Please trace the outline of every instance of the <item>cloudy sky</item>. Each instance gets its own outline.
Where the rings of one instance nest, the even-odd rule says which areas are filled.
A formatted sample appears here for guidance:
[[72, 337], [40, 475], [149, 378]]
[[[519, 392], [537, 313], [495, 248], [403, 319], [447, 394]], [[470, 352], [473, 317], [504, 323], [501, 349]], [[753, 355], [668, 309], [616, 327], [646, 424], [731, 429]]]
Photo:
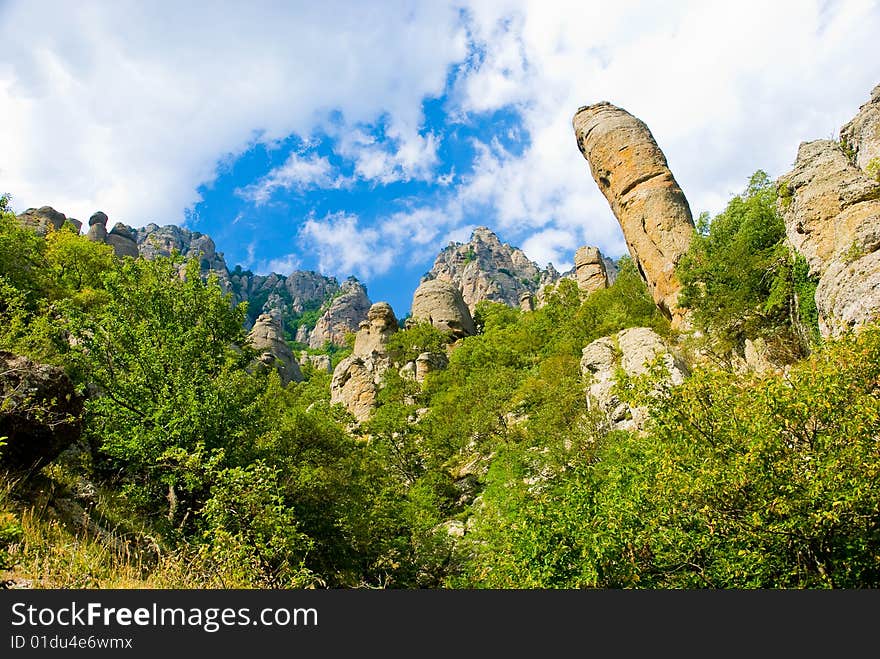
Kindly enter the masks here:
[[473, 226], [487, 225], [541, 264], [567, 268], [578, 245], [594, 244], [613, 257], [625, 252], [621, 233], [575, 144], [570, 120], [579, 106], [607, 99], [647, 122], [697, 214], [720, 211], [757, 168], [777, 177], [791, 167], [799, 141], [833, 137], [880, 81], [880, 1], [669, 2], [578, 1], [374, 2], [61, 2], [0, 0], [0, 28], [4, 42], [0, 68], [0, 190], [11, 193], [16, 211], [47, 204], [82, 220], [98, 209], [129, 225], [176, 223], [212, 235], [229, 262], [260, 272], [314, 269], [343, 278], [353, 273], [366, 283], [372, 300], [390, 300], [399, 316], [405, 314], [418, 279], [449, 240], [466, 240]]

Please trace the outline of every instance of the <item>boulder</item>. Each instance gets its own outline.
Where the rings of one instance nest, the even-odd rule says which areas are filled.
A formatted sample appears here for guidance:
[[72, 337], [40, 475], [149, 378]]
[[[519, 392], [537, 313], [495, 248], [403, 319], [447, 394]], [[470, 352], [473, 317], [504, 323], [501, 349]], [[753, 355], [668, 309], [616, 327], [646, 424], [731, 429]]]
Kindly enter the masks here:
[[459, 290], [450, 283], [439, 280], [429, 280], [422, 283], [415, 291], [412, 304], [411, 315], [412, 322], [427, 321], [440, 331], [450, 332], [457, 338], [473, 335], [476, 331], [469, 309], [465, 303]]
[[603, 337], [588, 344], [582, 351], [581, 370], [587, 385], [588, 402], [591, 408], [599, 410], [604, 417], [608, 428], [635, 431], [642, 430], [648, 411], [640, 407], [633, 407], [622, 401], [613, 392], [619, 370], [631, 377], [649, 373], [649, 367], [658, 360], [665, 374], [657, 387], [681, 384], [689, 371], [683, 361], [674, 354], [666, 342], [650, 328], [630, 328], [608, 337]]
[[91, 216], [88, 222], [89, 226], [89, 229], [86, 235], [89, 240], [95, 242], [105, 243], [108, 235], [106, 225], [108, 218], [106, 214], [100, 211], [98, 211]]
[[67, 219], [66, 215], [49, 206], [45, 206], [38, 208], [30, 208], [17, 216], [18, 221], [22, 224], [32, 229], [40, 235], [45, 235], [50, 229], [55, 230], [61, 229]]
[[621, 227], [630, 252], [658, 307], [677, 327], [685, 317], [684, 311], [678, 307], [677, 300], [681, 286], [674, 272], [675, 267], [689, 246], [695, 230], [688, 202], [669, 168], [665, 157], [647, 126], [641, 121], [624, 110], [605, 101], [580, 108], [572, 121], [579, 149], [589, 163], [593, 178], [608, 202]]
[[444, 369], [448, 364], [448, 358], [446, 354], [441, 352], [425, 352], [418, 355], [415, 361], [414, 375], [417, 382], [423, 383], [429, 373]]
[[15, 471], [37, 469], [51, 461], [80, 438], [83, 401], [62, 369], [35, 362], [27, 358], [0, 351], [0, 437], [6, 437], [6, 444], [0, 448], [0, 466]]
[[283, 331], [280, 319], [270, 314], [260, 314], [249, 334], [249, 342], [260, 354], [258, 362], [263, 368], [276, 368], [284, 385], [292, 381], [298, 382], [302, 380], [302, 375], [298, 364], [291, 349], [284, 339]]

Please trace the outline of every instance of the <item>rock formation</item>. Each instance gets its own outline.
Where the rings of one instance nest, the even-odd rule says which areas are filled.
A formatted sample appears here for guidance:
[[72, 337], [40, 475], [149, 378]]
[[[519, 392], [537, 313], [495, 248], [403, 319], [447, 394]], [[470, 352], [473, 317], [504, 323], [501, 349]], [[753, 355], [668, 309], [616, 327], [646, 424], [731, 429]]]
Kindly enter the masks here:
[[118, 257], [127, 257], [138, 258], [139, 252], [137, 242], [137, 234], [135, 230], [121, 222], [117, 222], [107, 235], [105, 242], [112, 246]]
[[433, 266], [422, 281], [434, 279], [448, 282], [460, 290], [464, 302], [472, 314], [477, 303], [483, 300], [494, 301], [517, 307], [525, 293], [536, 294], [541, 287], [558, 279], [559, 275], [553, 266], [543, 269], [526, 257], [522, 250], [501, 242], [497, 235], [485, 227], [478, 227], [473, 232], [469, 241], [463, 244], [454, 243], [443, 249], [437, 257]]
[[104, 243], [110, 245], [118, 257], [131, 257], [135, 258], [139, 256], [136, 231], [130, 227], [119, 222], [108, 232], [106, 228], [108, 217], [104, 212], [98, 211], [89, 218], [89, 230], [86, 237], [91, 241]]
[[586, 293], [590, 293], [609, 287], [609, 282], [604, 259], [601, 253], [597, 247], [584, 246], [577, 250], [574, 257], [575, 269], [575, 277], [579, 290]]
[[[327, 300], [339, 290], [340, 286], [335, 278], [327, 277], [311, 271], [296, 271], [287, 276], [274, 273], [267, 275], [259, 275], [237, 267], [229, 273], [230, 286], [237, 302], [248, 301], [248, 317], [252, 323], [260, 313], [272, 313], [289, 320], [298, 316], [306, 311], [318, 309]], [[310, 327], [301, 326], [295, 338], [299, 343], [308, 344]]]
[[363, 285], [355, 279], [351, 278], [343, 283], [339, 291], [330, 303], [327, 309], [319, 319], [309, 335], [308, 343], [311, 348], [318, 349], [323, 348], [328, 343], [343, 347], [347, 335], [357, 331], [360, 325], [367, 317], [371, 304]]
[[675, 266], [688, 248], [694, 232], [694, 225], [688, 202], [668, 167], [666, 159], [647, 126], [641, 121], [624, 110], [605, 102], [579, 108], [572, 121], [579, 148], [589, 163], [592, 175], [620, 224], [630, 252], [659, 308], [678, 325], [685, 315], [677, 305], [677, 297], [681, 286], [674, 273]]
[[801, 143], [793, 171], [778, 179], [779, 209], [783, 217], [789, 242], [808, 262], [811, 274], [819, 278], [816, 296], [821, 333], [825, 336], [836, 336], [850, 329], [880, 317], [880, 186], [880, 182], [852, 162], [863, 162], [872, 151], [869, 128], [876, 119], [876, 88], [874, 98], [844, 129], [858, 148], [858, 156], [853, 159], [835, 141], [819, 140]]
[[300, 357], [299, 364], [303, 367], [308, 365], [317, 370], [329, 373], [332, 373], [331, 364], [331, 359], [329, 355], [316, 355], [303, 352]]
[[79, 439], [81, 427], [82, 400], [77, 394], [71, 382], [61, 368], [37, 363], [29, 359], [6, 352], [0, 352], [0, 437], [6, 437], [6, 445], [0, 449], [0, 465], [7, 469], [22, 470], [36, 469], [54, 459], [69, 446]]
[[850, 158], [852, 164], [876, 178], [880, 179], [880, 83], [872, 89], [870, 101], [862, 106], [855, 118], [843, 127], [840, 132], [841, 143]]
[[333, 373], [331, 384], [331, 403], [342, 403], [359, 423], [367, 420], [374, 406], [384, 372], [392, 365], [387, 350], [388, 338], [398, 330], [398, 322], [390, 305], [384, 302], [379, 302], [371, 306], [356, 335], [353, 353], [339, 363]]
[[476, 331], [471, 314], [458, 289], [451, 283], [440, 280], [429, 280], [423, 282], [416, 290], [414, 294], [411, 311], [411, 318], [413, 322], [425, 321], [429, 322], [440, 331], [450, 332], [457, 338], [473, 335]]
[[570, 270], [564, 273], [554, 282], [541, 288], [535, 297], [535, 307], [540, 308], [546, 304], [548, 296], [555, 291], [561, 281], [569, 279], [575, 281], [580, 291], [586, 295], [598, 290], [611, 286], [616, 278], [618, 270], [613, 260], [603, 255], [597, 247], [589, 246], [581, 246], [575, 253], [575, 266]]
[[658, 357], [667, 373], [664, 384], [678, 385], [682, 383], [687, 373], [687, 369], [683, 362], [673, 354], [663, 339], [649, 328], [630, 328], [612, 336], [599, 338], [586, 346], [582, 351], [581, 370], [587, 382], [589, 405], [603, 414], [610, 429], [637, 430], [642, 429], [647, 413], [644, 408], [632, 407], [618, 398], [613, 392], [618, 368], [631, 377], [648, 373], [650, 367]]
[[285, 340], [280, 319], [270, 314], [260, 314], [249, 334], [250, 344], [261, 353], [257, 361], [265, 368], [276, 368], [284, 385], [292, 381], [302, 381], [302, 375], [298, 364], [291, 349]]
[[18, 221], [24, 225], [31, 228], [40, 235], [46, 235], [50, 226], [54, 230], [60, 230], [66, 221], [73, 224], [78, 234], [81, 229], [82, 225], [78, 220], [71, 218], [67, 218], [65, 214], [60, 212], [49, 206], [44, 206], [37, 209], [33, 208], [29, 208], [17, 216]]

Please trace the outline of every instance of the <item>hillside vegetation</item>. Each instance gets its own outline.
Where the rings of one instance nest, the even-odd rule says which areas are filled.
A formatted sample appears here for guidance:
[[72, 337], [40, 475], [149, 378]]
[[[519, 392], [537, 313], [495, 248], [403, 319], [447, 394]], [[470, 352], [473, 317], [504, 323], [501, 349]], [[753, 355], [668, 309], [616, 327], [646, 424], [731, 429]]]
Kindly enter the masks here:
[[[483, 301], [476, 308], [477, 335], [457, 340], [423, 323], [393, 335], [388, 349], [399, 366], [425, 351], [449, 351], [449, 364], [420, 383], [390, 368], [371, 419], [358, 426], [341, 405], [330, 405], [330, 373], [304, 366], [305, 381], [283, 386], [276, 372], [256, 368], [244, 327], [247, 305], [235, 306], [218, 282], [178, 256], [149, 260], [116, 257], [107, 245], [90, 242], [67, 227], [38, 237], [0, 204], [0, 349], [62, 367], [85, 398], [81, 440], [40, 470], [9, 469], [0, 488], [0, 566], [11, 584], [38, 587], [320, 587], [681, 588], [880, 587], [880, 326], [820, 343], [813, 296], [815, 282], [785, 243], [774, 187], [760, 171], [717, 218], [704, 217], [678, 272], [694, 327], [675, 331], [653, 302], [634, 262], [623, 257], [614, 284], [584, 297], [573, 280], [563, 279], [535, 312]], [[659, 373], [633, 378], [619, 372], [615, 390], [620, 399], [650, 410], [643, 430], [614, 430], [587, 396], [581, 369], [581, 350], [592, 341], [631, 327], [649, 327], [675, 345], [691, 367], [684, 385], [668, 386]], [[776, 367], [759, 374], [735, 368], [746, 341], [763, 340]], [[4, 394], [0, 411], [14, 403]]]

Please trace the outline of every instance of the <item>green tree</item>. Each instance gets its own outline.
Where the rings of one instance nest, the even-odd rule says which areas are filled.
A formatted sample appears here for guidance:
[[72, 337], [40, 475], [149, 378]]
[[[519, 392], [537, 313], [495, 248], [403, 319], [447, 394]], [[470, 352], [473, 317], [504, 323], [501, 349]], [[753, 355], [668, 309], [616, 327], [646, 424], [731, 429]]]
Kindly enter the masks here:
[[[700, 217], [697, 232], [688, 251], [678, 264], [677, 273], [683, 285], [680, 300], [682, 306], [692, 309], [694, 324], [724, 352], [741, 348], [746, 338], [778, 337], [783, 345], [813, 331], [801, 331], [797, 324], [805, 321], [814, 323], [814, 314], [809, 309], [812, 290], [807, 283], [801, 265], [784, 244], [785, 228], [776, 208], [777, 190], [765, 172], [759, 170], [751, 178], [745, 191], [731, 200], [725, 211], [710, 220], [706, 213]], [[797, 352], [804, 353], [809, 347], [802, 344]]]
[[91, 382], [97, 393], [87, 401], [88, 434], [101, 453], [103, 470], [116, 473], [151, 510], [162, 506], [167, 498], [169, 520], [186, 514], [187, 510], [197, 510], [196, 501], [205, 494], [204, 476], [184, 458], [189, 455], [223, 449], [230, 465], [247, 461], [253, 443], [254, 403], [262, 384], [243, 369], [252, 359], [243, 329], [244, 306], [233, 307], [213, 278], [203, 282], [196, 260], [185, 264], [178, 259], [126, 260], [106, 278], [107, 303], [94, 312], [77, 314], [72, 325], [78, 343], [76, 364], [85, 380]]

